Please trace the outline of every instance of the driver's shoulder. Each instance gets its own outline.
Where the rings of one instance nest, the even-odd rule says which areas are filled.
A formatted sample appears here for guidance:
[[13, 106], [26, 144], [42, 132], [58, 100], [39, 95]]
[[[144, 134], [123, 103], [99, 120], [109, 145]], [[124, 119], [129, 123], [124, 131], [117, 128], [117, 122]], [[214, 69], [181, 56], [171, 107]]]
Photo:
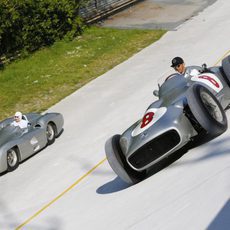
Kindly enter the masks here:
[[184, 73], [185, 78], [187, 78], [199, 75], [202, 71], [202, 68], [199, 66], [188, 66], [187, 68], [186, 66], [185, 75]]
[[200, 66], [192, 65], [194, 66], [187, 66], [186, 68], [186, 72], [190, 72], [195, 70], [199, 72], [202, 71], [202, 67]]

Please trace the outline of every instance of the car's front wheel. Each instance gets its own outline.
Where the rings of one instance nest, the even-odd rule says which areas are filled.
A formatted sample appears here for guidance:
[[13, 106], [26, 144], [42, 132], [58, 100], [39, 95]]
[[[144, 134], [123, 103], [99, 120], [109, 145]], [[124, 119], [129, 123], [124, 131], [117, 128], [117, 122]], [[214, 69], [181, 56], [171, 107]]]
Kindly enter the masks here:
[[18, 167], [19, 163], [19, 159], [18, 150], [17, 152], [16, 148], [12, 148], [8, 150], [7, 153], [7, 171], [10, 172], [14, 170]]
[[55, 141], [55, 125], [51, 123], [48, 123], [46, 129], [47, 144], [50, 145], [54, 143]]
[[226, 131], [227, 127], [227, 120], [226, 115], [220, 103], [217, 99], [208, 89], [201, 85], [193, 85], [190, 89], [187, 94], [187, 97], [188, 105], [192, 113], [198, 122], [204, 130], [206, 130], [207, 134], [211, 137], [215, 137], [221, 134]]
[[115, 173], [124, 181], [129, 184], [134, 184], [139, 182], [145, 178], [146, 176], [146, 171], [144, 171], [140, 172], [136, 171], [129, 166], [122, 151], [120, 147], [119, 141], [120, 139], [120, 135], [114, 135], [114, 136], [107, 140], [106, 144], [105, 145], [105, 150], [108, 162]]

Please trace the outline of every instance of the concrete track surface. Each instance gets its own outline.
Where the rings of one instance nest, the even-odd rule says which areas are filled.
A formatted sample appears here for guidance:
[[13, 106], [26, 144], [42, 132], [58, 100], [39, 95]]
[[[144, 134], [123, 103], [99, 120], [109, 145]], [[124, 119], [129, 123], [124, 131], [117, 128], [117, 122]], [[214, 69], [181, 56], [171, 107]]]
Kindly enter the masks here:
[[144, 1], [139, 1], [135, 4], [130, 6], [118, 13], [114, 15], [109, 16], [106, 20], [101, 22], [100, 24], [105, 27], [124, 28], [129, 28], [152, 29], [160, 29], [173, 30], [179, 25], [190, 18], [190, 17], [194, 16], [205, 8], [209, 5], [213, 4], [217, 0], [142, 0]]
[[[116, 230], [121, 229], [202, 230], [229, 230], [230, 221], [230, 128], [221, 136], [210, 142], [189, 151], [176, 161], [140, 183], [130, 187], [119, 179], [113, 172], [105, 159], [104, 144], [107, 138], [116, 133], [121, 133], [135, 121], [142, 116], [147, 106], [155, 99], [151, 92], [156, 88], [158, 78], [169, 68], [171, 59], [175, 56], [179, 55], [185, 58], [187, 64], [199, 65], [206, 61], [208, 66], [218, 64], [223, 56], [230, 53], [230, 19], [229, 15], [230, 1], [219, 0], [196, 16], [178, 27], [176, 31], [171, 31], [167, 33], [157, 42], [151, 45], [125, 62], [85, 86], [53, 107], [49, 110], [63, 113], [65, 120], [65, 130], [56, 142], [20, 165], [16, 171], [0, 176], [0, 183], [1, 192], [0, 201], [0, 229], [6, 230], [11, 229], [49, 230], [102, 229]], [[226, 116], [230, 116], [229, 110]]]

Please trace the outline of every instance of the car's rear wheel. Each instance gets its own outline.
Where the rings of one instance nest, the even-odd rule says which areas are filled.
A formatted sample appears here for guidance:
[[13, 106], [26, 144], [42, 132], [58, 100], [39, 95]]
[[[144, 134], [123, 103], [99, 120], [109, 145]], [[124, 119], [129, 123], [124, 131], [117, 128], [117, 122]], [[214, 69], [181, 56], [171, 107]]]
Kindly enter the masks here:
[[122, 151], [120, 147], [119, 141], [120, 139], [120, 135], [115, 135], [108, 140], [107, 141], [105, 145], [105, 150], [108, 162], [115, 173], [124, 181], [129, 184], [134, 184], [139, 182], [145, 178], [146, 176], [146, 171], [139, 172], [131, 168], [128, 164]]
[[223, 75], [229, 86], [230, 86], [230, 55], [226, 57], [222, 60], [222, 65]]
[[227, 127], [227, 120], [226, 115], [221, 105], [217, 99], [208, 89], [203, 86], [199, 85], [193, 85], [189, 90], [187, 94], [187, 97], [188, 105], [191, 111], [195, 118], [204, 130], [206, 130], [207, 134], [211, 137], [215, 137], [221, 134], [226, 131]]
[[7, 153], [7, 171], [11, 172], [12, 171], [16, 169], [18, 167], [19, 163], [19, 157], [18, 152], [16, 148], [12, 148], [8, 150]]
[[53, 144], [55, 141], [55, 125], [51, 123], [48, 123], [46, 129], [47, 143], [49, 145]]

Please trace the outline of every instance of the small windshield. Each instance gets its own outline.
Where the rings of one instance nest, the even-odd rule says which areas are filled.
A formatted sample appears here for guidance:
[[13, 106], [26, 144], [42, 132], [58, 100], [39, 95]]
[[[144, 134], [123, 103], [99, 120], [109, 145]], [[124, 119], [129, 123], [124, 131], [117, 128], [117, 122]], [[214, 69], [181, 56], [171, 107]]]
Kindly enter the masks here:
[[174, 76], [178, 75], [182, 76], [186, 78], [189, 78], [195, 75], [195, 74], [199, 74], [202, 70], [203, 69], [199, 66], [188, 66], [187, 65], [185, 74], [180, 74], [174, 70], [173, 69], [169, 69], [163, 74], [162, 75], [157, 81], [158, 85], [159, 86], [160, 86], [167, 80]]
[[22, 133], [23, 130], [18, 126], [14, 126], [14, 125], [9, 124], [7, 125], [6, 126], [2, 128], [1, 132], [14, 133]]
[[1, 129], [0, 130], [0, 143], [1, 145], [13, 139], [18, 138], [23, 134], [23, 130], [19, 127], [18, 126], [16, 127], [9, 124], [7, 125]]
[[181, 93], [181, 91], [185, 91], [184, 90], [187, 85], [187, 82], [186, 77], [185, 79], [183, 75], [176, 73], [173, 74], [168, 76], [164, 82], [160, 87], [159, 92], [159, 97], [161, 97], [165, 95], [170, 94], [172, 96], [174, 96]]
[[157, 81], [158, 87], [160, 87], [165, 81], [168, 77], [174, 74], [176, 74], [176, 72], [174, 70], [170, 69], [169, 69], [159, 77]]

